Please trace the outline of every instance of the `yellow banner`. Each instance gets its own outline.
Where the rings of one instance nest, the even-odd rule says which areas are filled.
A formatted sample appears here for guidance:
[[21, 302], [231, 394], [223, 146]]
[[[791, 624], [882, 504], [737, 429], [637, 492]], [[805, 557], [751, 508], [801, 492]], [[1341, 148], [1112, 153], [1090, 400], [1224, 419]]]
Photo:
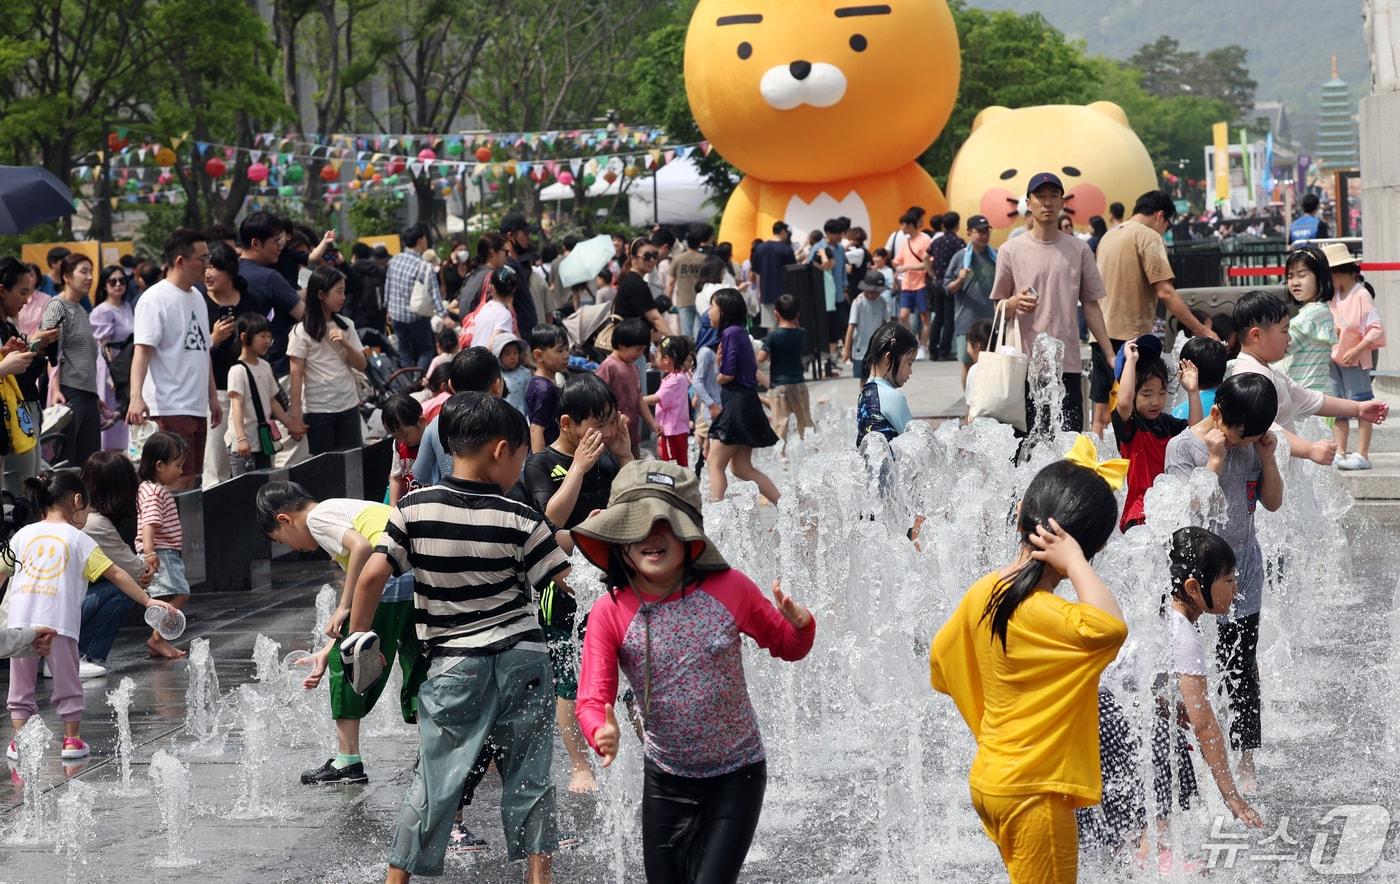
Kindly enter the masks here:
[[55, 246], [63, 246], [74, 252], [86, 255], [93, 264], [93, 282], [89, 294], [90, 298], [95, 297], [99, 273], [104, 267], [117, 264], [122, 256], [133, 254], [134, 243], [130, 241], [104, 242], [89, 241], [23, 244], [21, 248], [21, 260], [38, 265], [43, 272], [48, 272], [47, 261], [47, 252]]
[[1214, 157], [1215, 201], [1228, 203], [1230, 197], [1229, 152], [1229, 140], [1228, 125], [1225, 121], [1213, 124]]

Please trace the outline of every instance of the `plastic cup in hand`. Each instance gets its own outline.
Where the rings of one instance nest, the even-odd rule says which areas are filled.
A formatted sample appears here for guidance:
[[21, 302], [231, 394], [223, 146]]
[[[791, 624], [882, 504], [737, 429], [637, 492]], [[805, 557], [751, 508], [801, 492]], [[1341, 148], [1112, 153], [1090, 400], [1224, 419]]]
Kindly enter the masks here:
[[186, 618], [181, 610], [174, 608], [164, 608], [157, 606], [152, 606], [145, 609], [144, 619], [147, 625], [159, 632], [162, 637], [168, 641], [174, 641], [182, 635], [186, 627]]

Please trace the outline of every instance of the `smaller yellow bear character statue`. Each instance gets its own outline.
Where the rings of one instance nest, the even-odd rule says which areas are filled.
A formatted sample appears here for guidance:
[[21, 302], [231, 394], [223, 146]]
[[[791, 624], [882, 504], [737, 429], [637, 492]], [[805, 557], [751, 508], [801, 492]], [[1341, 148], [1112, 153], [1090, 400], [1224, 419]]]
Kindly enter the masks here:
[[697, 123], [713, 146], [746, 175], [725, 208], [718, 239], [733, 243], [736, 258], [746, 257], [752, 240], [769, 238], [775, 221], [787, 221], [797, 238], [835, 217], [845, 216], [879, 243], [898, 226], [899, 215], [915, 204], [932, 214], [947, 208], [941, 190], [915, 160], [941, 132], [957, 96], [961, 66], [956, 30], [945, 0], [892, 0], [883, 4], [852, 0], [810, 0], [778, 3], [761, 0], [699, 0], [687, 32], [684, 69], [688, 98]]
[[1027, 182], [1038, 172], [1053, 172], [1061, 178], [1066, 188], [1065, 212], [1073, 219], [1076, 230], [1088, 230], [1091, 216], [1106, 216], [1109, 203], [1121, 202], [1130, 209], [1140, 195], [1159, 186], [1151, 159], [1118, 104], [1101, 100], [1088, 105], [1050, 105], [1011, 109], [992, 105], [977, 115], [970, 134], [959, 150], [948, 175], [949, 207], [964, 218], [974, 214], [984, 214], [992, 226], [992, 245], [1000, 245], [1024, 219], [1022, 212]]

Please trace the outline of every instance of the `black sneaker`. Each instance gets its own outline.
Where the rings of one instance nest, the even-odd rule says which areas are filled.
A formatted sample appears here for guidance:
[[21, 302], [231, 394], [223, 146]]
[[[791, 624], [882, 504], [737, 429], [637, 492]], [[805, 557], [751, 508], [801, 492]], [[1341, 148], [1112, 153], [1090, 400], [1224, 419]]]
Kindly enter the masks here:
[[452, 853], [481, 852], [488, 849], [487, 841], [474, 835], [466, 826], [460, 823], [454, 823], [451, 830], [447, 852]]
[[302, 785], [333, 785], [368, 784], [368, 778], [364, 770], [363, 762], [358, 762], [339, 769], [334, 767], [334, 759], [330, 759], [320, 768], [303, 772], [300, 779]]

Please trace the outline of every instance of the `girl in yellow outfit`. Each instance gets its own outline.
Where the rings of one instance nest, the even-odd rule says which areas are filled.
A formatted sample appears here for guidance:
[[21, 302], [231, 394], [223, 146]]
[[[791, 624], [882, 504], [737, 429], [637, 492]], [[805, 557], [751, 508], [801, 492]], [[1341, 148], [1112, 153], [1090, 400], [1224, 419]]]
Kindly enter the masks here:
[[[931, 652], [931, 679], [934, 689], [951, 696], [979, 745], [969, 776], [972, 801], [988, 835], [998, 847], [1013, 884], [1075, 881], [1078, 853], [1075, 808], [1097, 804], [1101, 796], [1098, 729], [1098, 679], [1128, 635], [1121, 608], [1088, 562], [1105, 544], [1115, 528], [1118, 505], [1106, 476], [1120, 484], [1125, 464], [1098, 464], [1090, 443], [1082, 437], [1071, 457], [1044, 468], [1032, 481], [1017, 511], [1022, 550], [1016, 561], [974, 583], [934, 641]], [[1073, 603], [1054, 595], [1055, 588], [1068, 578], [1079, 600]]]

